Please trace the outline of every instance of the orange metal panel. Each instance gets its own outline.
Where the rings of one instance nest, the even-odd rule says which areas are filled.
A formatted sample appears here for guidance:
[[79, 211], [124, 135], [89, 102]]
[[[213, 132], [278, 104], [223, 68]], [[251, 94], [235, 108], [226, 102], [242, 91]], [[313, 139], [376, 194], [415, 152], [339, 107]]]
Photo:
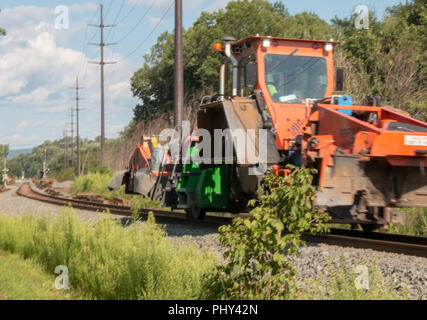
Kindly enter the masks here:
[[294, 56], [299, 56], [320, 57], [326, 59], [327, 75], [328, 82], [325, 97], [332, 95], [334, 88], [334, 76], [333, 53], [325, 51], [322, 46], [318, 46], [316, 41], [304, 41], [284, 39], [277, 38], [278, 45], [265, 48], [262, 45], [262, 37], [251, 46], [256, 47], [258, 58], [258, 89], [262, 90], [267, 105], [277, 132], [277, 136], [276, 145], [279, 150], [288, 150], [291, 144], [287, 144], [286, 141], [292, 141], [303, 132], [308, 123], [308, 120], [311, 113], [311, 106], [307, 106], [302, 104], [286, 103], [275, 102], [270, 95], [265, 79], [265, 63], [264, 58], [266, 54], [289, 54], [293, 52], [296, 47], [298, 51], [294, 53]]

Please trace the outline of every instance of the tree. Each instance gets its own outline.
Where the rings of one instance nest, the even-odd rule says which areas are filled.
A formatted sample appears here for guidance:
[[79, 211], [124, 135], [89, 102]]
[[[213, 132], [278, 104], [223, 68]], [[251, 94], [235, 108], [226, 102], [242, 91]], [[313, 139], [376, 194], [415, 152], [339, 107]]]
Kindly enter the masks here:
[[[387, 9], [387, 14], [383, 20], [379, 21], [374, 14], [370, 13], [369, 30], [357, 30], [354, 23], [355, 16], [343, 19], [336, 18], [332, 20], [338, 38], [343, 44], [337, 49], [344, 53], [346, 61], [350, 63], [353, 81], [348, 84], [347, 88], [350, 94], [354, 95], [361, 103], [366, 102], [369, 96], [381, 96], [384, 103], [409, 112], [414, 116], [423, 120], [427, 119], [427, 106], [425, 102], [427, 98], [427, 92], [425, 82], [427, 75], [427, 59], [425, 39], [427, 35], [427, 9], [422, 1], [415, 0], [394, 6]], [[366, 82], [360, 83], [361, 78]], [[358, 90], [361, 86], [364, 90]], [[354, 73], [358, 74], [354, 78]]]
[[[204, 95], [218, 92], [219, 67], [221, 63], [221, 57], [212, 50], [212, 44], [225, 36], [233, 36], [236, 40], [255, 34], [287, 37], [328, 39], [333, 33], [330, 26], [313, 13], [305, 13], [292, 17], [282, 3], [278, 2], [274, 4], [264, 0], [245, 0], [241, 1], [230, 1], [225, 8], [212, 13], [202, 12], [200, 16], [189, 29], [184, 32], [184, 77], [187, 102]], [[166, 113], [171, 111], [173, 107], [174, 38], [173, 34], [164, 32], [152, 48], [149, 54], [144, 57], [145, 62], [142, 68], [135, 72], [131, 80], [131, 86], [133, 95], [139, 98], [141, 102], [134, 108], [134, 117], [136, 121], [151, 120], [160, 113]], [[306, 32], [298, 32], [302, 26]]]
[[[257, 34], [282, 37], [327, 40], [332, 38], [342, 42], [336, 52], [336, 64], [348, 67], [346, 89], [359, 103], [366, 103], [370, 96], [381, 96], [384, 103], [402, 109], [423, 120], [427, 120], [427, 92], [426, 88], [427, 68], [427, 9], [422, 0], [414, 0], [388, 8], [385, 18], [381, 21], [371, 11], [368, 30], [358, 30], [355, 26], [355, 15], [345, 18], [335, 17], [329, 24], [310, 11], [291, 16], [281, 1], [274, 4], [264, 0], [229, 1], [225, 8], [211, 13], [203, 12], [190, 28], [184, 32], [184, 67], [185, 95], [187, 103], [202, 96], [217, 93], [219, 88], [219, 67], [223, 58], [212, 50], [212, 44], [225, 36], [232, 36], [237, 39]], [[134, 122], [149, 121], [161, 114], [171, 114], [173, 106], [174, 38], [172, 33], [164, 32], [144, 59], [144, 65], [132, 76], [131, 85], [133, 95], [139, 98], [139, 103], [134, 109]]]
[[[6, 30], [5, 29], [0, 27], [0, 35], [5, 36], [6, 34]], [[1, 8], [0, 11], [1, 13]]]
[[9, 151], [9, 145], [0, 145], [0, 159], [2, 162], [3, 158], [7, 158]]

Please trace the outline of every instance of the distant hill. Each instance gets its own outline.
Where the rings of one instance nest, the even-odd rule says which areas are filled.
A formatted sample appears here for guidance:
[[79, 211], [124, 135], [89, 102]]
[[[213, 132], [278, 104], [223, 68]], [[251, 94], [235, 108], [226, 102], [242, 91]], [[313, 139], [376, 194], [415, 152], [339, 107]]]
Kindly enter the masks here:
[[26, 148], [28, 149], [23, 149], [9, 150], [9, 153], [7, 159], [10, 160], [22, 154], [31, 154], [33, 149], [34, 148]]

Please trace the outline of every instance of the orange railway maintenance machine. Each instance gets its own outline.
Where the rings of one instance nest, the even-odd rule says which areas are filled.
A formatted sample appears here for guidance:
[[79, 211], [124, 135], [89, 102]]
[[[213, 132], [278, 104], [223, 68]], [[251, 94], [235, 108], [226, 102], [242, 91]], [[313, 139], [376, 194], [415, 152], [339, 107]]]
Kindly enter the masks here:
[[167, 180], [168, 172], [164, 171], [165, 151], [158, 143], [158, 138], [155, 136], [143, 136], [141, 143], [137, 145], [125, 170], [119, 172], [108, 186], [110, 190], [117, 190], [124, 184], [126, 187], [126, 193], [131, 194], [139, 194], [150, 197], [152, 199], [159, 200], [162, 193], [163, 187]]
[[[389, 207], [427, 207], [427, 177], [425, 173], [427, 162], [427, 124], [383, 106], [362, 106], [352, 105], [350, 97], [335, 92], [342, 92], [343, 71], [335, 68], [333, 57], [337, 42], [253, 36], [237, 41], [231, 38], [224, 38], [222, 43], [215, 44], [214, 49], [224, 56], [224, 63], [221, 67], [220, 93], [198, 111], [198, 127], [208, 130], [214, 136], [215, 129], [229, 130], [267, 129], [269, 133], [267, 140], [267, 168], [277, 174], [286, 174], [286, 164], [302, 165], [317, 168], [319, 173], [315, 180], [320, 190], [314, 203], [331, 214], [333, 218], [346, 223], [361, 223], [368, 229], [388, 222], [391, 218]], [[247, 157], [239, 157], [237, 142], [234, 138], [234, 162], [232, 166], [226, 164], [202, 165], [187, 170], [202, 171], [199, 175], [182, 176], [174, 191], [178, 194], [177, 202], [166, 204], [186, 209], [194, 217], [202, 217], [205, 211], [238, 211], [245, 207], [248, 199], [255, 197], [262, 178], [248, 174], [248, 168], [259, 165]], [[231, 79], [227, 82], [226, 69], [230, 70]], [[255, 150], [260, 150], [255, 138]], [[226, 88], [226, 83], [231, 83], [231, 88]]]
[[[263, 176], [251, 174], [251, 169], [266, 165], [266, 171], [281, 175], [287, 174], [286, 164], [311, 167], [319, 170], [314, 182], [320, 189], [314, 204], [330, 213], [333, 219], [343, 223], [360, 224], [366, 229], [375, 228], [390, 221], [392, 207], [427, 207], [427, 177], [425, 173], [427, 162], [427, 124], [402, 114], [389, 107], [353, 105], [351, 97], [343, 94], [343, 69], [335, 68], [333, 57], [337, 42], [252, 36], [238, 41], [228, 37], [213, 46], [225, 59], [220, 69], [220, 93], [208, 99], [204, 98], [197, 114], [197, 127], [211, 133], [213, 151], [215, 147], [215, 131], [220, 130], [231, 132], [232, 136], [224, 136], [224, 140], [232, 140], [233, 154], [227, 157], [224, 152], [220, 158], [216, 152], [209, 152], [211, 163], [192, 163], [175, 168], [179, 178], [170, 177], [168, 187], [164, 189], [163, 205], [185, 209], [190, 217], [203, 218], [206, 211], [240, 212], [246, 209], [248, 200], [255, 198]], [[244, 147], [260, 152], [266, 150], [263, 162], [241, 150], [243, 145], [233, 135], [239, 130], [245, 132], [255, 130], [255, 138], [246, 140]], [[195, 155], [199, 150], [207, 148], [204, 138], [193, 144], [190, 153]], [[266, 138], [260, 143], [261, 131], [267, 132]]]

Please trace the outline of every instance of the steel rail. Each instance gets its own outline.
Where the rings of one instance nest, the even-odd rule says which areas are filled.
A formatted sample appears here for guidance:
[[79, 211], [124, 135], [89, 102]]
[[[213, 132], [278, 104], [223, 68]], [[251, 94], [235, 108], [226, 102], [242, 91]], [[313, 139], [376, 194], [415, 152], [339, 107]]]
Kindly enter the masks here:
[[[427, 258], [427, 237], [421, 237], [391, 234], [340, 229], [331, 229], [331, 233], [323, 234], [311, 235], [307, 233], [303, 234], [302, 239], [307, 242], [314, 243], [322, 243], [346, 247], [351, 247], [376, 250], [415, 256], [423, 257]], [[29, 183], [24, 183], [17, 190], [18, 195], [35, 200], [57, 205], [70, 205], [78, 209], [97, 211], [104, 211], [108, 209], [110, 213], [122, 215], [131, 217], [133, 213], [130, 207], [100, 203], [96, 203], [84, 200], [79, 200], [49, 195], [33, 189]], [[139, 215], [143, 220], [147, 218], [149, 212], [152, 212], [158, 222], [169, 223], [176, 223], [193, 224], [199, 226], [217, 228], [222, 225], [231, 224], [232, 218], [210, 216], [206, 216], [205, 220], [194, 220], [186, 218], [185, 213], [175, 211], [145, 208], [140, 210]], [[249, 216], [248, 214], [239, 215], [245, 218]]]
[[[130, 217], [133, 216], [133, 210], [128, 206], [123, 206], [90, 201], [73, 199], [50, 195], [41, 192], [33, 189], [29, 183], [24, 183], [17, 189], [16, 193], [20, 196], [39, 201], [55, 205], [66, 206], [70, 205], [74, 208], [84, 210], [102, 212], [107, 210], [111, 213]], [[192, 224], [203, 225], [207, 227], [213, 227], [217, 228], [220, 226], [231, 222], [231, 218], [209, 216], [204, 220], [195, 220], [187, 219], [185, 213], [176, 211], [158, 209], [154, 208], [144, 208], [139, 210], [138, 214], [143, 220], [147, 218], [149, 213], [152, 212], [158, 222], [182, 222], [186, 224]]]

